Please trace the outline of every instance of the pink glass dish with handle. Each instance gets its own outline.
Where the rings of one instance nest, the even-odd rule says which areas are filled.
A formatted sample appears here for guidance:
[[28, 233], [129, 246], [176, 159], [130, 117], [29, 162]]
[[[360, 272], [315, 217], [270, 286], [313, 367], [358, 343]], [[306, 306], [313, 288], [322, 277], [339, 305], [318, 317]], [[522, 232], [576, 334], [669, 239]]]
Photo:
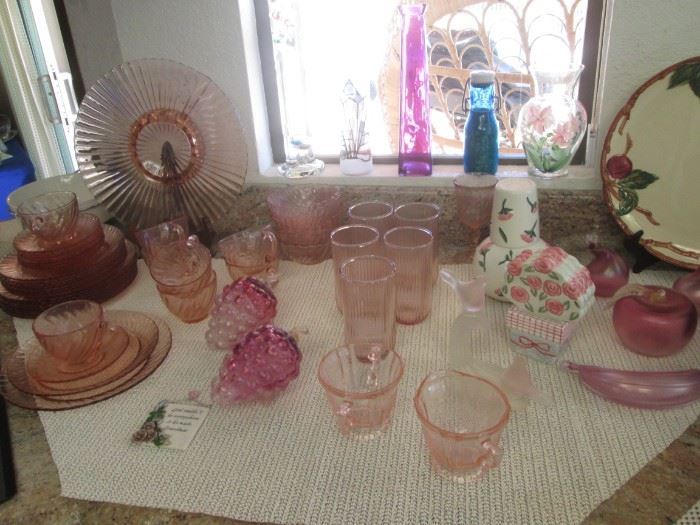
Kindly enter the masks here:
[[393, 350], [389, 351], [380, 345], [350, 345], [337, 348], [329, 352], [321, 359], [317, 373], [319, 381], [324, 389], [329, 406], [341, 433], [355, 439], [364, 440], [374, 439], [388, 428], [396, 401], [397, 387], [403, 375], [404, 364], [400, 355]]
[[497, 466], [502, 459], [501, 435], [509, 419], [511, 410], [507, 397], [496, 385], [482, 378], [452, 370], [432, 372], [423, 380], [414, 397], [414, 404], [430, 454], [434, 468], [440, 473], [455, 481], [463, 483], [476, 480], [484, 476], [488, 470]]
[[219, 248], [226, 262], [229, 274], [234, 280], [244, 277], [255, 277], [266, 282], [271, 286], [277, 283], [279, 262], [278, 255], [278, 245], [277, 238], [270, 228], [265, 228], [250, 229], [235, 233], [219, 241]]
[[46, 352], [65, 364], [66, 369], [83, 364], [91, 358], [98, 350], [104, 326], [104, 317], [102, 307], [96, 302], [84, 300], [75, 300], [56, 305], [42, 312], [33, 322], [32, 329], [37, 339]]

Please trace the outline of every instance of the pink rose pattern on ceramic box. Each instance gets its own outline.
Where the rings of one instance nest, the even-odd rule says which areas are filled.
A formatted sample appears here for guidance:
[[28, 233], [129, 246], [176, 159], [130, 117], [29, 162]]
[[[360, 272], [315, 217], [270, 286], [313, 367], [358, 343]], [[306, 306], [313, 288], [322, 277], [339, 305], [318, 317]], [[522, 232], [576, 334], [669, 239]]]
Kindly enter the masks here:
[[560, 321], [575, 320], [583, 316], [594, 300], [595, 288], [588, 269], [580, 264], [577, 259], [558, 247], [551, 246], [539, 251], [525, 250], [507, 264], [506, 271], [506, 283], [501, 292], [512, 300], [513, 304], [539, 317]]

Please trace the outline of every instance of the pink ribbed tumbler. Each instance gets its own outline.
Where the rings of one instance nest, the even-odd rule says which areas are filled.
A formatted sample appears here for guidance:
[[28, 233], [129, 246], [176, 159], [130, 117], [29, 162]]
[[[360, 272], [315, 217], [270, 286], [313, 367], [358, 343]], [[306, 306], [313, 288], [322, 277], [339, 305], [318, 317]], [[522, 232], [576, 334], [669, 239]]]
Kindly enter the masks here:
[[396, 268], [394, 262], [384, 257], [373, 255], [364, 255], [347, 260], [342, 264], [340, 275], [344, 320], [344, 332], [346, 344], [378, 344], [391, 351], [395, 345], [396, 319], [396, 297], [395, 278]]
[[433, 285], [437, 280], [439, 265], [439, 218], [441, 214], [441, 208], [435, 203], [412, 202], [395, 207], [394, 218], [396, 226], [411, 226], [428, 229], [433, 234], [433, 265], [432, 269]]
[[401, 226], [389, 230], [384, 237], [385, 250], [387, 257], [394, 261], [396, 265], [396, 318], [399, 323], [412, 325], [422, 322], [429, 314], [431, 309], [433, 282], [432, 274], [433, 266], [433, 234], [427, 229], [408, 226]]
[[392, 204], [381, 201], [366, 201], [352, 205], [348, 210], [348, 218], [350, 224], [362, 224], [376, 228], [379, 232], [381, 236], [387, 231], [394, 226], [394, 208]]
[[341, 312], [343, 311], [340, 277], [340, 270], [343, 263], [347, 260], [351, 258], [363, 255], [379, 255], [380, 243], [380, 235], [376, 228], [368, 226], [355, 224], [338, 227], [330, 234], [334, 270], [335, 292], [336, 305]]

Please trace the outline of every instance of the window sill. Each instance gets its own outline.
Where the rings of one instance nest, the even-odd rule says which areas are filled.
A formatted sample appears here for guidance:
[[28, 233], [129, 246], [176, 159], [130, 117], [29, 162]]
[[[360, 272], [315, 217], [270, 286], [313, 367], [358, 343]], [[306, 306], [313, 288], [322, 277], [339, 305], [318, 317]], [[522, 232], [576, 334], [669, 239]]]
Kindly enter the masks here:
[[[279, 174], [276, 165], [262, 173], [253, 172], [248, 175], [246, 181], [246, 185], [291, 184], [299, 184], [304, 183], [348, 186], [411, 187], [434, 188], [451, 187], [453, 178], [463, 172], [458, 165], [435, 165], [433, 169], [433, 175], [428, 177], [401, 177], [397, 175], [397, 167], [393, 164], [376, 164], [370, 174], [359, 176], [347, 176], [342, 174], [338, 164], [327, 164], [324, 170], [320, 175], [299, 179], [288, 179]], [[602, 182], [595, 169], [584, 166], [574, 166], [569, 169], [569, 175], [550, 180], [534, 178], [539, 189], [571, 191], [598, 190], [602, 189]], [[506, 166], [499, 166], [497, 177], [522, 177], [527, 176], [526, 166]]]

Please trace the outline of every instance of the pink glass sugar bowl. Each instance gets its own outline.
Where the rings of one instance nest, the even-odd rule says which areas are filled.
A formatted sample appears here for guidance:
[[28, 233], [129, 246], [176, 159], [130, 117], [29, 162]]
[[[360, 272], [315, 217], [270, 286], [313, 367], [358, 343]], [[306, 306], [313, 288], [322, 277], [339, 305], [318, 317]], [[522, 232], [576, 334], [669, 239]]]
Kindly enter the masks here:
[[299, 375], [302, 356], [294, 336], [281, 329], [271, 325], [265, 325], [247, 334], [243, 340], [234, 346], [221, 365], [218, 376], [212, 381], [211, 395], [213, 400], [222, 406], [226, 406], [247, 401], [263, 401], [272, 399], [288, 387], [289, 383]]
[[33, 322], [32, 329], [37, 339], [46, 352], [58, 360], [62, 368], [67, 370], [73, 367], [79, 367], [91, 359], [98, 351], [105, 323], [102, 306], [95, 302], [84, 300], [75, 300], [56, 305], [42, 312]]
[[219, 249], [225, 260], [230, 277], [235, 280], [242, 277], [255, 277], [264, 281], [272, 286], [277, 283], [279, 274], [278, 243], [277, 238], [268, 226], [263, 228], [248, 229], [228, 236], [218, 242]]
[[69, 237], [73, 233], [78, 219], [79, 211], [76, 195], [72, 192], [59, 191], [46, 193], [22, 202], [17, 209], [17, 214], [25, 228], [30, 231], [42, 241], [48, 243], [57, 243]]
[[462, 483], [473, 481], [483, 477], [489, 469], [496, 467], [502, 459], [501, 435], [509, 419], [511, 410], [507, 397], [497, 386], [482, 378], [452, 370], [444, 370], [431, 373], [423, 380], [414, 397], [414, 406], [421, 424], [424, 436], [435, 470], [453, 480]]
[[672, 355], [682, 350], [692, 338], [697, 328], [698, 318], [695, 307], [689, 299], [680, 293], [670, 289], [657, 286], [647, 286], [631, 285], [630, 294], [619, 299], [615, 303], [613, 311], [613, 325], [623, 345], [634, 352], [651, 357], [662, 357]]
[[396, 402], [397, 387], [404, 373], [404, 363], [399, 354], [380, 345], [372, 344], [342, 346], [331, 351], [320, 360], [317, 372], [318, 379], [324, 389], [328, 403], [338, 428], [342, 434], [357, 440], [370, 440], [379, 436], [388, 428]]

